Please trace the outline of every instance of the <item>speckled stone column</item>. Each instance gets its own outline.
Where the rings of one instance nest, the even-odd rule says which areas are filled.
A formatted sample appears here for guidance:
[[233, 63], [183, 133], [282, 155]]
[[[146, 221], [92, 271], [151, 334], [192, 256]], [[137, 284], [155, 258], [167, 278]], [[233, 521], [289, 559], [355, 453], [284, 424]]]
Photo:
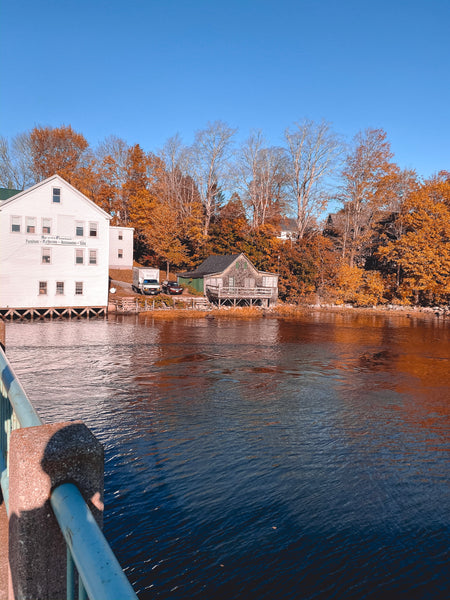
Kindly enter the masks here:
[[103, 504], [104, 459], [103, 447], [85, 425], [79, 421], [19, 429], [12, 432], [10, 443], [9, 496], [9, 600], [59, 600], [66, 597], [66, 546], [49, 501], [52, 489], [63, 483], [70, 482], [76, 484], [90, 507], [98, 523], [102, 526]]
[[6, 351], [6, 333], [5, 322], [2, 320], [0, 320], [0, 347], [4, 350], [2, 351]]

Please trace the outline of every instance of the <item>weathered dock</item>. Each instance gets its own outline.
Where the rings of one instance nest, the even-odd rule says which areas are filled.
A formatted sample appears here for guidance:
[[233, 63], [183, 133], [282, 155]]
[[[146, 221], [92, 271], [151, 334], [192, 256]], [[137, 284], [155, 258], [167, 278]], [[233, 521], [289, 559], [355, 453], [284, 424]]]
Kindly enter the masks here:
[[107, 306], [93, 306], [91, 307], [63, 307], [29, 308], [0, 308], [0, 320], [8, 321], [21, 320], [42, 320], [49, 319], [54, 320], [58, 319], [89, 318], [104, 317], [107, 313]]
[[208, 299], [204, 297], [184, 297], [178, 296], [173, 299], [173, 303], [165, 305], [164, 301], [146, 298], [126, 297], [114, 299], [110, 300], [108, 307], [108, 313], [113, 313], [128, 314], [146, 312], [154, 310], [171, 310], [175, 308], [194, 309], [206, 309], [210, 308], [210, 303]]

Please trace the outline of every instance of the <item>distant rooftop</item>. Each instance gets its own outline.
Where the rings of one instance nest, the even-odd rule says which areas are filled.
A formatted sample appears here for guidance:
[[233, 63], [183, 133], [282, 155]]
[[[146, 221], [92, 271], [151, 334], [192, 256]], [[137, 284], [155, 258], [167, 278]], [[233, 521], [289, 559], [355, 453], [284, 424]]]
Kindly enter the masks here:
[[11, 189], [7, 188], [0, 188], [0, 201], [4, 201], [9, 199], [15, 195], [21, 192], [22, 190]]

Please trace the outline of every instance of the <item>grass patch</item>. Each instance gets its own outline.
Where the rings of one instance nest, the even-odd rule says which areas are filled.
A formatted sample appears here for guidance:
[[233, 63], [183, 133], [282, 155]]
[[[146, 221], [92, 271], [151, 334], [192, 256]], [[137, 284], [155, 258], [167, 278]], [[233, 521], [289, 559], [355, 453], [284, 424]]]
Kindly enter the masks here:
[[150, 316], [155, 319], [166, 320], [168, 321], [182, 318], [185, 319], [194, 319], [210, 317], [211, 313], [210, 311], [199, 310], [193, 309], [155, 309], [156, 310], [151, 310], [139, 313], [140, 317], [142, 315], [146, 317]]
[[171, 320], [179, 318], [206, 318], [210, 319], [214, 318], [221, 319], [227, 318], [240, 319], [249, 319], [260, 318], [266, 315], [264, 309], [256, 307], [227, 307], [204, 309], [180, 308], [175, 304], [174, 308], [161, 309], [155, 306], [155, 310], [151, 309], [141, 314], [150, 315], [155, 318]]
[[271, 316], [278, 317], [294, 318], [299, 317], [305, 314], [305, 308], [301, 306], [297, 305], [285, 304], [279, 304], [272, 308], [268, 309], [268, 312]]

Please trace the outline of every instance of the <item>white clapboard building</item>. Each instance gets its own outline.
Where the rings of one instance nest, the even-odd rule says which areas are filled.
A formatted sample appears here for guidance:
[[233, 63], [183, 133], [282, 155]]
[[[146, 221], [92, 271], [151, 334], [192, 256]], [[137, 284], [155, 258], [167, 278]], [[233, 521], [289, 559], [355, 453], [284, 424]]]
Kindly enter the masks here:
[[[110, 249], [110, 216], [93, 202], [59, 176], [55, 175], [0, 202], [0, 316], [5, 315], [5, 309], [27, 309], [85, 307], [106, 309], [108, 301], [108, 292]], [[131, 234], [131, 261], [129, 255], [130, 251], [129, 228], [122, 228], [127, 237], [122, 250], [126, 250], [126, 259], [132, 266], [132, 229]]]
[[134, 228], [121, 227], [117, 226], [111, 226], [110, 231], [109, 267], [113, 269], [132, 269], [133, 265], [133, 242]]

